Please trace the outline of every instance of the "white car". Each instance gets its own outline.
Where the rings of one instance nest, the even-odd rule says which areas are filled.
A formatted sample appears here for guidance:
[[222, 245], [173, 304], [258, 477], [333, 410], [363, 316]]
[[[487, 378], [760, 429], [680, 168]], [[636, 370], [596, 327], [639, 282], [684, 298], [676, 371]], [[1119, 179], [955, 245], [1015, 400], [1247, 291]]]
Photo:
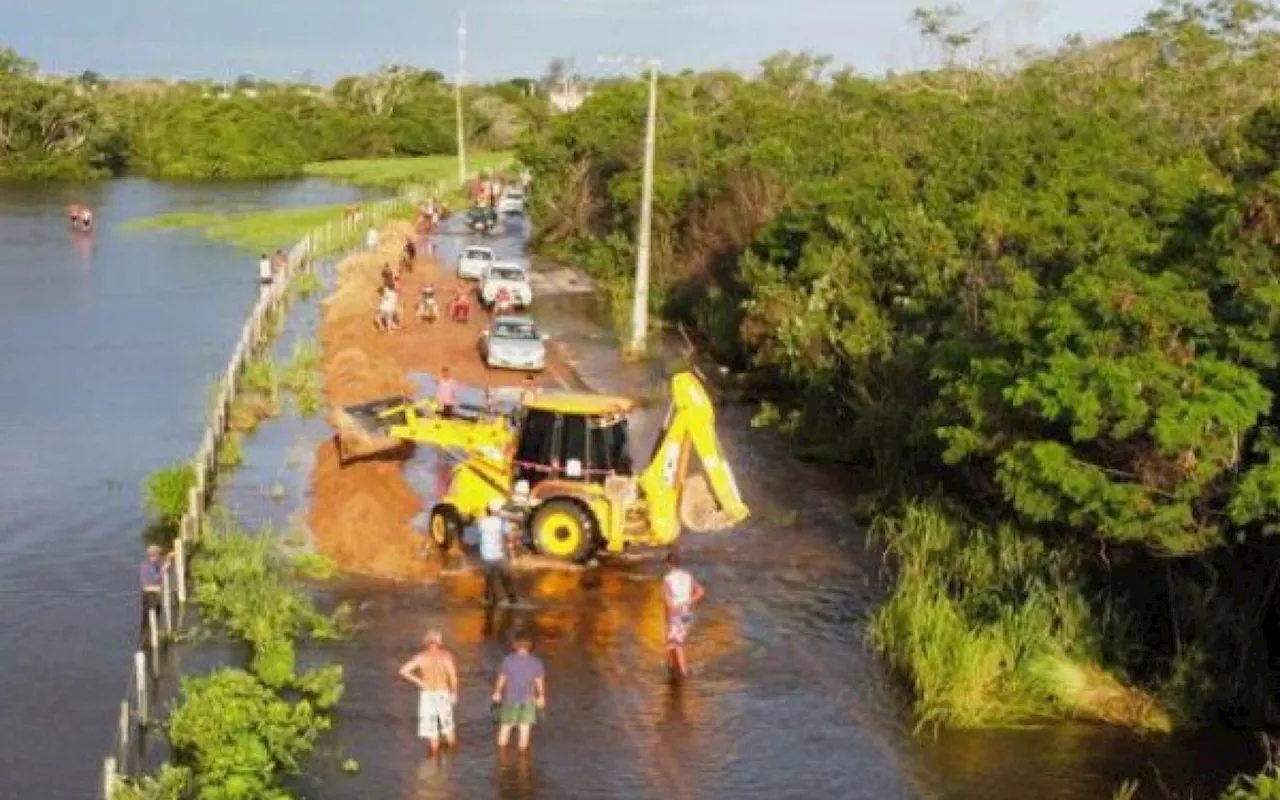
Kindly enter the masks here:
[[497, 207], [498, 213], [507, 214], [523, 214], [525, 207], [525, 195], [523, 190], [517, 187], [511, 187], [506, 190], [500, 198]]
[[479, 345], [482, 357], [488, 367], [498, 369], [514, 369], [534, 372], [541, 371], [546, 368], [546, 335], [539, 332], [533, 320], [520, 316], [500, 316], [493, 320], [488, 330], [482, 334]]
[[505, 288], [510, 293], [516, 308], [526, 308], [532, 303], [533, 293], [527, 270], [521, 265], [510, 262], [496, 262], [486, 271], [480, 287], [480, 300], [485, 307], [491, 307], [500, 290]]
[[495, 254], [491, 248], [482, 246], [467, 246], [463, 252], [459, 260], [457, 271], [459, 278], [467, 280], [481, 280], [487, 270], [495, 261]]

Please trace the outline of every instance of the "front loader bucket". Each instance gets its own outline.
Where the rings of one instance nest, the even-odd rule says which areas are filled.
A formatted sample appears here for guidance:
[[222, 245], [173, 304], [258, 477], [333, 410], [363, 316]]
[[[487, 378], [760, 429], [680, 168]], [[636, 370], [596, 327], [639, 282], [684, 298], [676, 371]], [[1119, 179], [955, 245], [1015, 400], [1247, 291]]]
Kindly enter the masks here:
[[328, 419], [337, 432], [337, 439], [342, 459], [359, 458], [394, 450], [404, 444], [398, 439], [387, 434], [387, 430], [394, 425], [404, 425], [406, 418], [405, 408], [413, 401], [406, 397], [391, 397], [342, 408], [333, 408]]

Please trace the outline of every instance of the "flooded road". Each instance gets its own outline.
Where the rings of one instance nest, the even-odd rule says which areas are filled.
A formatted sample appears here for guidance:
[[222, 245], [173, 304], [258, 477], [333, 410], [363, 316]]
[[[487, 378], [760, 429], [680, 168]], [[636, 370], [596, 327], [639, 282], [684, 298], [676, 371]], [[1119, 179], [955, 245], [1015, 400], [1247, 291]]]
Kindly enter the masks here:
[[[338, 723], [297, 783], [302, 795], [319, 800], [382, 798], [740, 798], [1106, 798], [1123, 779], [1140, 778], [1144, 797], [1215, 795], [1232, 772], [1256, 769], [1260, 758], [1249, 737], [1222, 732], [1150, 739], [1097, 726], [1058, 724], [1037, 730], [913, 735], [907, 698], [863, 643], [867, 618], [876, 601], [878, 561], [850, 520], [855, 485], [837, 469], [794, 461], [774, 435], [749, 428], [749, 409], [722, 409], [719, 431], [754, 517], [735, 531], [684, 538], [687, 565], [709, 589], [689, 642], [694, 679], [677, 689], [665, 680], [658, 562], [643, 559], [595, 570], [520, 573], [531, 607], [488, 614], [480, 604], [480, 578], [467, 572], [422, 585], [343, 581], [322, 589], [323, 600], [357, 604], [361, 630], [352, 641], [315, 647], [306, 655], [340, 661], [348, 672]], [[142, 519], [137, 486], [148, 472], [193, 452], [210, 376], [222, 369], [254, 293], [252, 260], [181, 232], [119, 233], [120, 220], [173, 209], [345, 201], [349, 195], [310, 184], [188, 188], [122, 180], [73, 195], [61, 189], [0, 190], [0, 434], [0, 648], [0, 798], [90, 798], [123, 693], [136, 618], [135, 573]], [[327, 427], [287, 412], [245, 442], [245, 464], [219, 493], [248, 524], [290, 528], [304, 506], [310, 458]], [[530, 630], [549, 671], [549, 709], [530, 760], [497, 758], [487, 695], [507, 641], [515, 630]], [[415, 734], [416, 697], [394, 673], [428, 626], [440, 626], [461, 665], [460, 749], [436, 763]], [[647, 397], [664, 384], [660, 365], [619, 365], [603, 316], [591, 298], [539, 298], [535, 312], [548, 331], [571, 348], [585, 378], [601, 389]], [[91, 249], [73, 239], [61, 221], [65, 203], [88, 200], [101, 225]], [[174, 661], [197, 671], [227, 657], [229, 649], [211, 642], [175, 650]], [[662, 408], [641, 411], [633, 431], [637, 456], [646, 456]], [[314, 303], [299, 308], [276, 352], [315, 330]], [[523, 246], [519, 224], [495, 243], [512, 255]], [[441, 254], [450, 261], [465, 236], [441, 238]], [[339, 766], [349, 756], [362, 766], [353, 776]]]
[[[707, 586], [708, 600], [699, 610], [689, 645], [694, 678], [680, 688], [666, 680], [660, 579], [663, 567], [651, 557], [584, 570], [537, 570], [518, 573], [529, 608], [486, 610], [481, 603], [482, 579], [464, 566], [427, 583], [391, 584], [356, 579], [326, 590], [326, 601], [357, 605], [361, 631], [351, 642], [316, 648], [311, 655], [340, 661], [347, 671], [347, 689], [337, 726], [299, 784], [306, 796], [326, 800], [365, 798], [738, 798], [1104, 798], [1128, 778], [1142, 780], [1141, 797], [1163, 797], [1162, 784], [1183, 796], [1214, 797], [1231, 774], [1260, 763], [1249, 736], [1223, 733], [1152, 739], [1097, 726], [1057, 724], [1037, 730], [913, 735], [907, 696], [864, 644], [867, 621], [877, 599], [879, 561], [852, 522], [856, 485], [837, 468], [797, 462], [776, 436], [750, 428], [750, 409], [721, 410], [719, 432], [754, 517], [734, 531], [682, 539], [687, 567]], [[594, 298], [539, 297], [534, 314], [555, 340], [568, 346], [587, 385], [601, 390], [645, 398], [666, 384], [662, 363], [622, 365]], [[499, 663], [516, 631], [530, 632], [548, 670], [548, 716], [536, 732], [532, 759], [498, 756], [488, 698]], [[459, 750], [433, 762], [416, 736], [416, 693], [395, 674], [428, 627], [438, 627], [459, 660]], [[664, 407], [643, 408], [633, 420], [633, 455], [646, 457]], [[522, 234], [518, 221], [496, 243], [501, 255], [519, 255]], [[440, 255], [450, 264], [468, 237], [458, 234], [440, 237]], [[435, 455], [421, 447], [408, 470], [432, 472]], [[349, 756], [362, 765], [358, 775], [345, 775], [338, 765]], [[432, 481], [412, 481], [426, 493]]]
[[[124, 180], [86, 186], [0, 187], [0, 503], [0, 719], [0, 797], [81, 800], [92, 795], [112, 739], [113, 721], [126, 684], [137, 618], [136, 578], [144, 519], [139, 490], [144, 475], [195, 452], [211, 376], [221, 372], [256, 293], [254, 259], [185, 231], [121, 232], [117, 227], [126, 220], [184, 208], [241, 209], [350, 201], [353, 192], [313, 182], [216, 186], [169, 184]], [[90, 239], [70, 234], [63, 211], [73, 201], [91, 204], [99, 227]]]

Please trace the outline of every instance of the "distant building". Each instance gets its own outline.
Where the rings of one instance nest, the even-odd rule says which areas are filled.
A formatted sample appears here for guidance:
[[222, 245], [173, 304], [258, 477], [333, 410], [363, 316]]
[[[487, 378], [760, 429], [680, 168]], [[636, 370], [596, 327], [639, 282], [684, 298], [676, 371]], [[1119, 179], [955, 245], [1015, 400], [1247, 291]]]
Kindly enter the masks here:
[[567, 81], [561, 83], [550, 91], [548, 95], [549, 102], [554, 110], [560, 113], [568, 113], [574, 111], [583, 104], [591, 92], [589, 88], [580, 82], [576, 81]]

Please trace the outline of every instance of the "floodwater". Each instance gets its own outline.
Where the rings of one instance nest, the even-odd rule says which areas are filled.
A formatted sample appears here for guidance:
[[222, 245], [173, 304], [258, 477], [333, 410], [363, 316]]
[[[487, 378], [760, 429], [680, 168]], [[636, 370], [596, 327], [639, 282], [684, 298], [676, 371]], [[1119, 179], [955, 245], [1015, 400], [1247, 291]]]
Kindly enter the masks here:
[[[1144, 797], [1214, 797], [1229, 775], [1260, 763], [1249, 736], [1223, 732], [1150, 738], [1085, 724], [1055, 724], [1037, 730], [913, 735], [908, 698], [862, 641], [878, 591], [878, 561], [850, 520], [854, 485], [836, 469], [793, 461], [774, 435], [750, 429], [748, 408], [722, 409], [720, 433], [754, 517], [734, 531], [684, 538], [685, 560], [709, 591], [690, 638], [693, 679], [678, 689], [665, 680], [658, 562], [644, 558], [584, 571], [550, 570], [519, 575], [529, 607], [486, 612], [479, 603], [481, 580], [463, 571], [426, 584], [392, 584], [352, 579], [319, 590], [323, 603], [354, 603], [361, 630], [348, 642], [311, 646], [304, 656], [341, 662], [348, 686], [337, 723], [297, 784], [303, 795], [318, 800], [369, 798], [916, 798], [1106, 798], [1125, 779], [1140, 779]], [[314, 186], [187, 188], [126, 181], [94, 188], [101, 229], [85, 254], [60, 222], [64, 203], [87, 199], [61, 190], [0, 192], [0, 425], [7, 446], [0, 453], [0, 713], [0, 797], [91, 797], [124, 688], [136, 619], [133, 578], [142, 524], [137, 487], [146, 472], [193, 452], [211, 375], [221, 370], [253, 295], [252, 261], [186, 233], [118, 234], [118, 221], [170, 208], [235, 203], [283, 204], [323, 190]], [[246, 442], [246, 465], [220, 490], [220, 498], [251, 525], [297, 526], [315, 444], [328, 434], [322, 422], [285, 413]], [[531, 758], [498, 758], [487, 699], [497, 664], [515, 630], [531, 631], [548, 668], [549, 709]], [[427, 627], [440, 627], [461, 665], [460, 750], [433, 762], [415, 735], [416, 697], [395, 673]], [[620, 364], [593, 300], [539, 298], [535, 314], [557, 340], [569, 346], [586, 381], [603, 390], [646, 396], [663, 384], [658, 366]], [[214, 643], [177, 652], [174, 661], [196, 672], [228, 654]], [[278, 349], [315, 329], [314, 303], [297, 310]], [[637, 414], [637, 456], [645, 456], [662, 409]], [[496, 244], [517, 254], [524, 233], [517, 222]], [[437, 469], [430, 452], [409, 464], [411, 477]], [[441, 237], [441, 254], [449, 261], [465, 236]], [[354, 776], [340, 769], [347, 757], [360, 762]]]
[[[256, 258], [204, 241], [192, 231], [121, 232], [125, 220], [181, 209], [243, 209], [351, 201], [352, 191], [314, 182], [209, 186], [123, 180], [86, 186], [0, 187], [0, 720], [0, 797], [81, 800], [94, 794], [128, 678], [137, 625], [136, 575], [144, 517], [140, 503], [140, 483], [151, 470], [194, 454], [212, 375], [221, 374], [255, 293]], [[76, 201], [92, 205], [99, 229], [90, 237], [72, 235], [63, 219], [65, 206]]]

